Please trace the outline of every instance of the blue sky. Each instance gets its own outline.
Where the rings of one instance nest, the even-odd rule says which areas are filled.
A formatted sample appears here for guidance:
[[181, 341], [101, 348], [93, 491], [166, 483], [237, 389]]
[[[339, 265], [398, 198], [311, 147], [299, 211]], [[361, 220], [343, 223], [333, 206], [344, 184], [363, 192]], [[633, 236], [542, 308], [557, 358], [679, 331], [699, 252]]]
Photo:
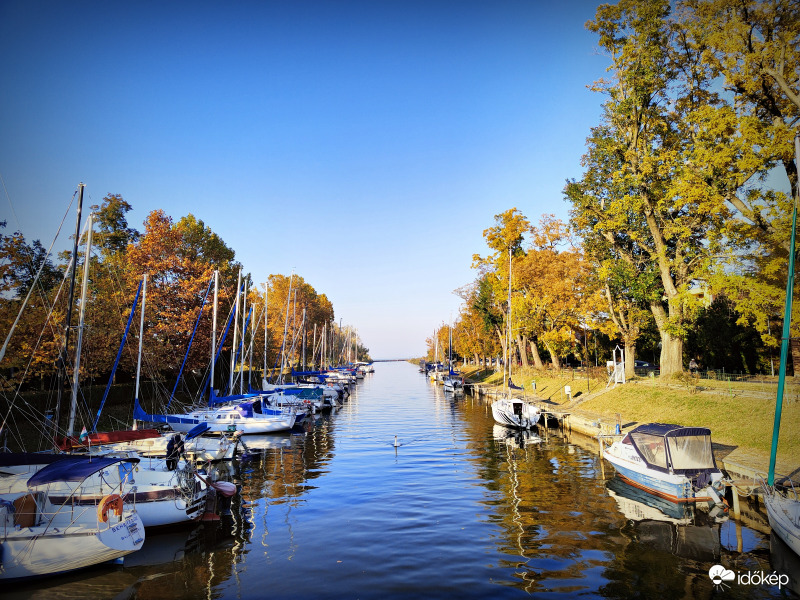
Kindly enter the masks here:
[[[584, 29], [599, 2], [514, 0], [207, 2], [110, 2], [3, 0], [0, 4], [0, 175], [5, 186], [0, 211], [8, 226], [48, 246], [78, 182], [86, 183], [87, 205], [99, 204], [107, 193], [120, 194], [133, 205], [128, 224], [139, 229], [148, 212], [160, 208], [176, 220], [190, 212], [221, 236], [257, 282], [274, 273], [297, 273], [332, 300], [337, 319], [355, 327], [374, 358], [421, 356], [434, 328], [456, 316], [461, 301], [452, 291], [474, 280], [471, 255], [488, 253], [482, 235], [496, 214], [516, 206], [534, 223], [545, 212], [568, 217], [561, 191], [567, 178], [578, 177], [588, 129], [598, 123], [602, 98], [586, 87], [604, 74], [608, 62], [596, 48], [596, 37]], [[59, 247], [69, 246], [64, 232]]]

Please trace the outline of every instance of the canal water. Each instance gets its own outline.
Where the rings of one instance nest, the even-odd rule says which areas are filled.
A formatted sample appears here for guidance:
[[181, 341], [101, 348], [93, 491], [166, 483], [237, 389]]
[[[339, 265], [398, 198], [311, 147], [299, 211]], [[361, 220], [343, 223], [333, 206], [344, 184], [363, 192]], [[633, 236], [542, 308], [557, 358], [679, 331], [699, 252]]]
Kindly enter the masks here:
[[[471, 396], [454, 400], [407, 363], [377, 363], [375, 371], [356, 387], [342, 408], [293, 433], [247, 438], [249, 458], [219, 467], [216, 476], [238, 482], [242, 490], [219, 521], [161, 533], [148, 532], [143, 550], [127, 557], [123, 566], [105, 566], [32, 584], [6, 586], [0, 596], [12, 598], [170, 599], [329, 598], [746, 598], [797, 597], [800, 561], [781, 541], [730, 520], [684, 510], [631, 489], [614, 476], [613, 467], [599, 459], [595, 441], [553, 433], [517, 434], [493, 423], [489, 404]], [[716, 587], [707, 573], [717, 563], [734, 572], [736, 578]], [[762, 580], [775, 573], [790, 580], [780, 586]]]

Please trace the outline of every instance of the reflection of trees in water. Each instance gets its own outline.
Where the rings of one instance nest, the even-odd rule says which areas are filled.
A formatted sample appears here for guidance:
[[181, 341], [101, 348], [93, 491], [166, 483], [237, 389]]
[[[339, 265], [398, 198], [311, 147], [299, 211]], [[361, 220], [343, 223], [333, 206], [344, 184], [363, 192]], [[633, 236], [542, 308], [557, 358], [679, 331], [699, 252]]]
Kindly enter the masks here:
[[[507, 558], [498, 564], [513, 573], [513, 581], [505, 582], [530, 592], [553, 591], [575, 595], [591, 590], [611, 598], [650, 597], [709, 597], [712, 586], [707, 574], [709, 566], [724, 559], [720, 539], [720, 525], [704, 513], [697, 515], [691, 508], [682, 513], [683, 521], [670, 514], [660, 521], [650, 512], [645, 520], [627, 519], [619, 502], [605, 487], [605, 477], [614, 477], [613, 468], [603, 475], [602, 461], [596, 453], [568, 443], [552, 434], [538, 443], [519, 433], [494, 424], [488, 404], [468, 396], [460, 407], [476, 472], [489, 492], [486, 502], [491, 510], [489, 519], [499, 527], [497, 550]], [[643, 497], [634, 496], [633, 501], [658, 500], [642, 491]]]
[[510, 558], [500, 564], [513, 570], [517, 586], [531, 592], [555, 589], [563, 593], [578, 592], [595, 585], [587, 579], [595, 568], [606, 562], [606, 554], [614, 545], [607, 539], [614, 534], [613, 502], [604, 494], [596, 456], [565, 444], [559, 439], [536, 440], [502, 427], [496, 430], [488, 404], [468, 398], [464, 403], [463, 414], [474, 455], [475, 467], [484, 484], [493, 494], [489, 502], [493, 510], [492, 520], [500, 527], [502, 534], [498, 544], [498, 551]]
[[257, 441], [249, 441], [245, 437], [245, 442], [252, 451], [250, 458], [244, 463], [242, 482], [242, 496], [249, 501], [257, 502], [262, 499], [273, 500], [275, 504], [296, 498], [314, 487], [307, 483], [325, 473], [324, 468], [332, 458], [334, 445], [332, 432], [333, 422], [328, 415], [323, 415], [314, 423], [307, 424], [303, 432], [273, 436], [268, 435]]

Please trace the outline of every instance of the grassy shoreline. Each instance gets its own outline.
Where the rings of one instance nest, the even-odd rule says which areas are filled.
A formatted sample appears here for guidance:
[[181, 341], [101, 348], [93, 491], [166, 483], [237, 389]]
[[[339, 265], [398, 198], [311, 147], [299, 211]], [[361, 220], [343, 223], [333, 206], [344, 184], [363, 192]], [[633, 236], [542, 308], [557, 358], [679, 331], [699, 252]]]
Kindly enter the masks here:
[[[528, 395], [589, 417], [615, 420], [618, 413], [624, 423], [660, 422], [709, 427], [713, 441], [769, 456], [771, 446], [775, 406], [775, 384], [698, 380], [688, 375], [670, 379], [635, 377], [624, 385], [606, 388], [606, 381], [578, 371], [549, 372], [529, 368], [514, 371], [514, 384], [523, 386]], [[800, 467], [800, 404], [797, 400], [800, 384], [791, 382], [784, 399], [778, 448], [778, 457]], [[492, 385], [502, 386], [502, 373], [466, 366], [461, 370], [467, 380]], [[572, 399], [563, 392], [566, 385], [571, 386]]]

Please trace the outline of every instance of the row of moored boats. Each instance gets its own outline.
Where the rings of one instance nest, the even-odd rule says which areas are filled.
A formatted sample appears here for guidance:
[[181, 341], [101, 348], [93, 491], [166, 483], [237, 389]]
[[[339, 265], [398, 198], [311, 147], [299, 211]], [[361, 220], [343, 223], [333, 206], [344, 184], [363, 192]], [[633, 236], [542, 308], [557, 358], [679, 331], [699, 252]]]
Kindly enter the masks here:
[[143, 547], [146, 529], [219, 518], [215, 513], [238, 489], [231, 482], [215, 481], [203, 466], [215, 461], [231, 460], [248, 451], [248, 435], [289, 431], [323, 410], [339, 407], [347, 399], [351, 386], [373, 369], [371, 365], [360, 363], [349, 368], [297, 374], [297, 383], [270, 385], [263, 381], [263, 389], [233, 396], [213, 397], [208, 407], [191, 410], [183, 414], [146, 414], [137, 403], [134, 418], [155, 427], [97, 433], [59, 439], [60, 452], [0, 453], [0, 580], [10, 580], [62, 573], [110, 561], [121, 561], [124, 556]]

